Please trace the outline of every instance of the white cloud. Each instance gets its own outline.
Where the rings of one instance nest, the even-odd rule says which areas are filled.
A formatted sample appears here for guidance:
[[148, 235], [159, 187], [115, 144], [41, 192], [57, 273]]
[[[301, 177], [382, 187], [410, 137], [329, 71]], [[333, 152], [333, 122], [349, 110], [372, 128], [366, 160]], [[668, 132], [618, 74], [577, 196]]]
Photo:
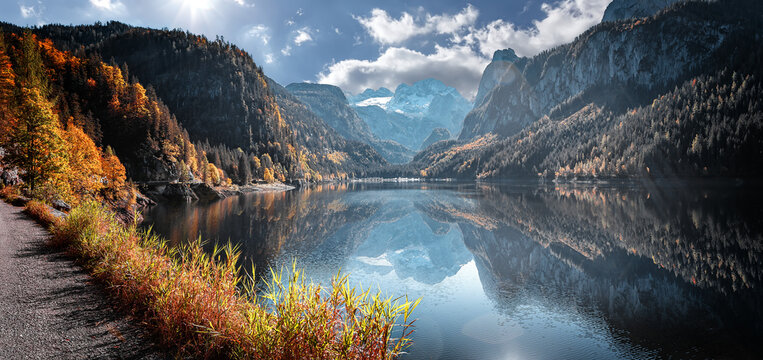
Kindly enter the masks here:
[[[544, 3], [541, 8], [545, 15], [542, 19], [536, 20], [529, 28], [520, 28], [509, 22], [499, 19], [481, 27], [475, 25], [480, 11], [470, 4], [457, 14], [425, 15], [419, 18], [405, 12], [397, 19], [393, 18], [384, 10], [374, 9], [369, 17], [355, 17], [373, 39], [382, 46], [380, 56], [374, 60], [347, 59], [332, 64], [317, 76], [319, 82], [337, 85], [348, 91], [357, 93], [367, 88], [395, 87], [401, 83], [411, 83], [425, 78], [434, 77], [457, 89], [467, 98], [474, 98], [482, 73], [495, 50], [513, 48], [519, 56], [531, 56], [549, 48], [572, 41], [577, 36], [600, 21], [607, 6], [612, 0], [562, 0], [553, 4]], [[428, 34], [448, 35], [446, 47], [436, 44], [434, 53], [427, 54], [399, 46], [383, 49], [387, 46], [398, 45], [416, 36]], [[360, 36], [355, 36], [356, 44], [360, 43]]]
[[466, 27], [474, 24], [479, 16], [479, 12], [475, 7], [469, 4], [461, 12], [455, 15], [437, 15], [433, 16], [427, 15], [427, 26], [433, 28], [436, 33], [443, 34], [449, 34], [457, 32]]
[[36, 8], [35, 6], [30, 6], [20, 5], [20, 11], [23, 18], [40, 17], [42, 12], [40, 8]]
[[126, 7], [121, 1], [117, 0], [90, 0], [91, 5], [98, 9], [98, 10], [107, 12], [112, 13], [121, 14], [126, 12]]
[[577, 36], [592, 26], [600, 22], [605, 9], [612, 0], [565, 0], [555, 6], [544, 3], [541, 8], [545, 15], [543, 19], [534, 21], [531, 28], [523, 29], [517, 28], [514, 24], [498, 19], [479, 29], [472, 29], [467, 35], [455, 37], [455, 41], [478, 46], [481, 53], [486, 56], [491, 56], [494, 51], [507, 48], [513, 48], [519, 56], [532, 56], [541, 51], [572, 41]]
[[286, 56], [290, 56], [291, 54], [291, 49], [292, 49], [290, 45], [286, 45], [281, 51], [282, 55]]
[[367, 18], [359, 17], [354, 17], [368, 32], [375, 40], [382, 44], [398, 44], [414, 36], [429, 32], [415, 23], [413, 18], [409, 13], [404, 12], [399, 19], [392, 19], [385, 10], [376, 8], [371, 11], [371, 16]]
[[334, 31], [337, 35], [341, 35], [342, 33], [339, 28], [335, 27], [334, 30]]
[[296, 31], [297, 34], [293, 41], [296, 46], [300, 46], [304, 43], [307, 42], [314, 40], [313, 39], [310, 33], [311, 32], [310, 28], [306, 27], [304, 27]]
[[439, 15], [432, 15], [427, 13], [424, 18], [418, 21], [410, 14], [404, 11], [398, 19], [393, 18], [384, 10], [376, 8], [371, 11], [371, 16], [367, 17], [354, 17], [367, 31], [376, 41], [384, 45], [389, 45], [400, 44], [413, 37], [432, 33], [443, 34], [451, 34], [457, 32], [466, 27], [473, 25], [479, 15], [479, 11], [469, 3], [462, 11], [454, 15], [443, 14]]
[[269, 54], [265, 54], [265, 63], [270, 64], [274, 62], [275, 58], [273, 54], [271, 53], [267, 53]]
[[296, 11], [296, 15], [298, 16], [302, 16], [303, 14], [303, 10], [304, 9], [300, 8]]
[[286, 20], [285, 23], [286, 25], [291, 26], [295, 24], [296, 23], [292, 20]]
[[384, 87], [393, 88], [402, 83], [409, 83], [428, 78], [436, 78], [457, 89], [467, 98], [475, 97], [476, 85], [479, 81], [483, 70], [489, 60], [476, 54], [469, 46], [456, 45], [451, 48], [436, 46], [433, 54], [426, 54], [405, 48], [399, 47], [391, 47], [387, 49], [375, 60], [365, 60], [349, 59], [332, 64], [323, 72], [318, 75], [318, 82], [336, 85], [347, 91], [354, 93], [360, 92], [367, 88], [375, 88]]
[[257, 25], [253, 26], [246, 32], [247, 37], [258, 38], [262, 41], [263, 45], [268, 45], [269, 41], [271, 37], [269, 33], [270, 29], [266, 26], [262, 24]]

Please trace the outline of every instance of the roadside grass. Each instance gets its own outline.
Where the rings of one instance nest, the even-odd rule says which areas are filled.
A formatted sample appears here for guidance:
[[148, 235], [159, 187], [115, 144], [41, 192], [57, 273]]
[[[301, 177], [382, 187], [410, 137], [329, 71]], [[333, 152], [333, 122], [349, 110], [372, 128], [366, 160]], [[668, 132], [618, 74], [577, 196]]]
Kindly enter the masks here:
[[27, 200], [25, 197], [21, 196], [18, 188], [14, 186], [4, 186], [0, 191], [0, 198], [4, 199], [7, 202], [15, 206], [24, 206]]
[[[120, 224], [111, 212], [96, 202], [87, 202], [72, 210], [65, 220], [53, 226], [54, 244], [64, 246], [81, 261], [93, 276], [107, 284], [123, 307], [150, 325], [164, 345], [177, 350], [180, 356], [198, 358], [271, 359], [391, 359], [402, 353], [409, 344], [414, 321], [409, 318], [419, 300], [409, 302], [407, 298], [391, 298], [352, 287], [346, 275], [337, 274], [329, 286], [314, 285], [295, 265], [287, 271], [271, 269], [271, 279], [260, 287], [249, 277], [243, 276], [237, 264], [241, 252], [231, 245], [216, 247], [211, 253], [205, 252], [198, 240], [179, 248], [169, 247], [165, 241], [152, 232]], [[35, 212], [40, 208], [34, 203]]]
[[12, 186], [3, 186], [0, 190], [0, 197], [4, 199], [8, 199], [10, 196], [19, 194], [18, 193], [18, 189], [16, 187]]
[[45, 227], [58, 225], [62, 220], [54, 216], [49, 210], [48, 206], [42, 202], [37, 200], [29, 200], [25, 205], [23, 211], [33, 219]]
[[62, 220], [52, 214], [48, 206], [44, 202], [34, 199], [30, 199], [20, 195], [20, 192], [18, 188], [13, 186], [5, 186], [0, 189], [0, 198], [15, 206], [23, 206], [24, 208], [23, 212], [46, 228], [52, 226], [59, 225]]

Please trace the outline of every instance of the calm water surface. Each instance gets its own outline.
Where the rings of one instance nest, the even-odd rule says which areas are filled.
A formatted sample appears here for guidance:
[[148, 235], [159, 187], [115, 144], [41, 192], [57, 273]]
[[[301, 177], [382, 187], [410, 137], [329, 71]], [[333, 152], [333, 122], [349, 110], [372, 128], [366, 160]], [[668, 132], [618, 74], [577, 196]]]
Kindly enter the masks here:
[[761, 291], [763, 272], [763, 194], [756, 189], [737, 187], [619, 186], [534, 186], [469, 184], [455, 185], [355, 185], [326, 186], [283, 193], [251, 194], [207, 204], [159, 205], [147, 211], [145, 223], [176, 244], [198, 236], [211, 241], [230, 241], [240, 244], [247, 261], [254, 261], [264, 277], [268, 266], [290, 265], [293, 258], [316, 280], [325, 283], [340, 269], [351, 274], [350, 281], [397, 295], [423, 298], [413, 317], [418, 318], [413, 347], [403, 359], [532, 359], [759, 358], [763, 352], [763, 297]]

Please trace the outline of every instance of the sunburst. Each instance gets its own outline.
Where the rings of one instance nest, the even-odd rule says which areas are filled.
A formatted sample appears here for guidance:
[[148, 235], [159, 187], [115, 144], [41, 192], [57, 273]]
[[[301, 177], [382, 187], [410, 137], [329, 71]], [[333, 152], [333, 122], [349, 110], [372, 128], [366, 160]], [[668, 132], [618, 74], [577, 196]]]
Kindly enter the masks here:
[[214, 11], [217, 0], [172, 0], [172, 6], [178, 9], [176, 20], [190, 20], [191, 25], [206, 21], [210, 16], [210, 12]]

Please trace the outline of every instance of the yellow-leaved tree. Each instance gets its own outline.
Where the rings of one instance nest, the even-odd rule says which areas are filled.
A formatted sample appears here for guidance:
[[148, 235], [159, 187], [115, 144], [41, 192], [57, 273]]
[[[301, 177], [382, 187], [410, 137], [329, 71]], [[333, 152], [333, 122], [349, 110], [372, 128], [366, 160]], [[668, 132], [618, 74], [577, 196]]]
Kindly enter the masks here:
[[265, 168], [263, 178], [266, 182], [271, 183], [273, 183], [275, 180], [273, 173], [273, 170], [269, 168]]
[[100, 152], [90, 137], [86, 134], [78, 127], [69, 123], [68, 128], [65, 132], [65, 137], [68, 147], [68, 172], [64, 175], [68, 181], [72, 191], [79, 197], [88, 197], [95, 198], [103, 187], [102, 177], [103, 172]]
[[107, 146], [105, 151], [101, 159], [101, 165], [103, 173], [105, 190], [106, 195], [113, 195], [125, 186], [126, 176], [126, 171], [124, 166], [114, 153], [111, 147]]
[[10, 59], [7, 52], [3, 34], [0, 30], [0, 142], [2, 142], [9, 133], [15, 122], [14, 110], [15, 110], [14, 94], [15, 90], [15, 76]]
[[16, 124], [11, 130], [6, 145], [7, 154], [5, 159], [10, 163], [24, 170], [22, 177], [33, 193], [38, 190], [41, 185], [51, 185], [57, 188], [61, 187], [62, 192], [68, 192], [67, 185], [61, 176], [67, 171], [67, 154], [66, 143], [62, 136], [57, 115], [53, 111], [53, 105], [35, 88], [24, 88], [20, 114]]

